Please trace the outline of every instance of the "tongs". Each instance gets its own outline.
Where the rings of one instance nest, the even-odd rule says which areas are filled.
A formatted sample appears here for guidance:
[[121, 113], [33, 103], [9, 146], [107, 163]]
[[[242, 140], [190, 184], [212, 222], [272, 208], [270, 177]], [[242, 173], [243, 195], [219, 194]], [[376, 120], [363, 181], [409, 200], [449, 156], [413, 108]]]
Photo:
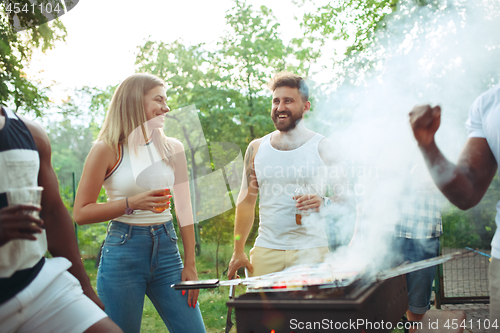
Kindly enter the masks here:
[[[231, 319], [233, 307], [228, 306], [228, 311], [226, 320], [226, 324], [225, 333], [229, 333], [234, 324], [233, 323]], [[236, 284], [232, 284], [230, 285], [229, 294], [229, 300], [233, 300], [235, 292]], [[248, 278], [248, 270], [246, 266], [245, 269], [245, 278]], [[236, 279], [237, 275], [235, 271], [235, 276], [234, 274], [233, 279]]]

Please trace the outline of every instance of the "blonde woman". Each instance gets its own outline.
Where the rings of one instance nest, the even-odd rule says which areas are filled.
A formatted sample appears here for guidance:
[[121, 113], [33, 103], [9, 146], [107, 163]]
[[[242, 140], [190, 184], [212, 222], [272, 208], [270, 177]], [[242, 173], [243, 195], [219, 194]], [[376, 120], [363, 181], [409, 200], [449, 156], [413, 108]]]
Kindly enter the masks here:
[[[105, 121], [97, 139], [87, 158], [74, 204], [74, 220], [81, 225], [111, 220], [103, 248], [97, 276], [98, 295], [104, 304], [106, 313], [125, 332], [140, 332], [144, 295], [149, 297], [171, 333], [180, 332], [206, 332], [197, 301], [199, 291], [191, 290], [187, 293], [174, 290], [170, 285], [185, 280], [198, 280], [195, 264], [195, 250], [194, 230], [185, 156], [181, 142], [164, 135], [161, 126], [164, 115], [167, 111], [165, 83], [155, 76], [147, 74], [135, 74], [126, 79], [117, 89], [112, 99]], [[170, 195], [164, 189], [149, 190], [137, 185], [137, 172], [133, 165], [150, 163], [148, 156], [162, 162], [164, 172], [170, 173], [168, 188], [172, 189], [184, 250], [184, 267], [176, 244], [177, 238], [172, 222], [169, 204]], [[107, 203], [95, 203], [103, 185], [109, 198]], [[133, 139], [134, 133], [144, 137], [143, 141]]]

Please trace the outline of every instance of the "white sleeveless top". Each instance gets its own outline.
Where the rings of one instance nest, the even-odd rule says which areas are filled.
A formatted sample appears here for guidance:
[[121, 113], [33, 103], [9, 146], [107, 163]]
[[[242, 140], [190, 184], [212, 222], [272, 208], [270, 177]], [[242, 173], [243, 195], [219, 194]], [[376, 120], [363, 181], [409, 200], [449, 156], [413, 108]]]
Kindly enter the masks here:
[[312, 213], [308, 216], [304, 216], [302, 221], [307, 218], [310, 222], [297, 225], [295, 221], [295, 207], [294, 192], [300, 182], [300, 169], [304, 170], [308, 185], [315, 185], [318, 195], [323, 196], [326, 188], [325, 177], [321, 177], [321, 172], [327, 169], [319, 154], [318, 149], [319, 142], [323, 139], [323, 135], [317, 134], [297, 149], [285, 151], [275, 149], [270, 143], [271, 133], [263, 138], [254, 160], [255, 169], [259, 190], [259, 214], [260, 220], [257, 239], [254, 246], [283, 250], [293, 250], [328, 246], [324, 225], [319, 213]]
[[[119, 157], [116, 164], [107, 176], [103, 184], [109, 201], [122, 200], [150, 190], [167, 187], [171, 190], [175, 180], [174, 171], [170, 166], [163, 164], [162, 173], [167, 175], [167, 184], [150, 184], [143, 182], [137, 182], [139, 174], [154, 162], [161, 161], [161, 157], [153, 143], [149, 143], [139, 147], [137, 153], [132, 150], [130, 152], [128, 145], [122, 145], [119, 150]], [[135, 210], [131, 216], [125, 214], [114, 219], [116, 221], [133, 224], [157, 224], [166, 222], [172, 219], [172, 215], [169, 208], [161, 213], [156, 213], [146, 210]]]

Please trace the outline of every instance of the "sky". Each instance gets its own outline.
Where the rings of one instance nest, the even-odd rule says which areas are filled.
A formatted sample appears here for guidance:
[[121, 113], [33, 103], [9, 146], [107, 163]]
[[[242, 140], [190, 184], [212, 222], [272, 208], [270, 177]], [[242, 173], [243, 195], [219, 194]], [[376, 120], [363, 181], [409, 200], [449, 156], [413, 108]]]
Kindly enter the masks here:
[[[53, 84], [54, 94], [59, 90], [69, 89], [86, 85], [101, 87], [117, 84], [135, 72], [134, 65], [137, 47], [144, 44], [145, 39], [157, 40], [169, 43], [181, 38], [185, 44], [193, 45], [205, 42], [209, 47], [216, 44], [226, 28], [225, 13], [232, 7], [234, 2], [230, 0], [219, 0], [212, 2], [201, 0], [173, 1], [144, 0], [140, 2], [131, 0], [82, 0], [69, 12], [62, 16], [61, 20], [67, 29], [66, 42], [58, 42], [53, 50], [35, 54], [27, 74], [47, 84]], [[282, 38], [286, 41], [299, 34], [299, 23], [294, 19], [294, 15], [300, 16], [300, 9], [289, 0], [276, 0], [270, 1], [248, 0], [256, 8], [263, 5], [271, 8], [281, 25]]]

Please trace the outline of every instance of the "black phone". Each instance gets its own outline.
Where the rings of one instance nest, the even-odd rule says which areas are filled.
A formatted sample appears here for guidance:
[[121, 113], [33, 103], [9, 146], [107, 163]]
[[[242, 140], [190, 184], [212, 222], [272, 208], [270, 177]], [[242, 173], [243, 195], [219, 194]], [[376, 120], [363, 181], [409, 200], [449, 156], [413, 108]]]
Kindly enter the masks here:
[[174, 289], [177, 290], [196, 289], [200, 289], [215, 288], [219, 286], [219, 280], [217, 279], [208, 279], [210, 280], [190, 281], [183, 281], [179, 283], [173, 285]]

